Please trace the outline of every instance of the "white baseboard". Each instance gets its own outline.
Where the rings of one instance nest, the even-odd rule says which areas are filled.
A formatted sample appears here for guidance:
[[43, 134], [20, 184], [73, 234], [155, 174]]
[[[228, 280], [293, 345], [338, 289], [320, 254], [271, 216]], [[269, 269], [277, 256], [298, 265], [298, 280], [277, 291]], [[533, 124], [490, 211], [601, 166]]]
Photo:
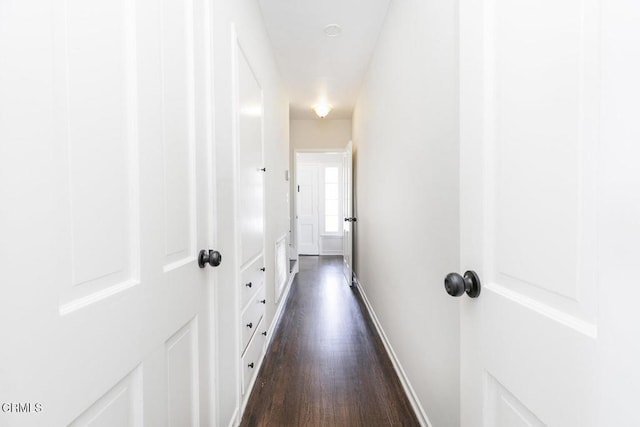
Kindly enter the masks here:
[[295, 277], [299, 270], [299, 262], [296, 262], [293, 271], [290, 273], [288, 281], [279, 299], [279, 304], [271, 324], [268, 329], [268, 335], [265, 344], [265, 349], [268, 348], [271, 342], [274, 330], [280, 319], [284, 310], [284, 307], [292, 284]]
[[382, 327], [375, 313], [357, 276], [354, 271], [356, 285], [362, 297], [368, 312], [390, 358], [407, 396], [421, 425], [425, 427], [432, 427], [427, 415], [418, 398], [411, 384]]
[[238, 417], [238, 413], [239, 409], [237, 405], [234, 411], [229, 424], [228, 423], [228, 427], [235, 427], [239, 425], [240, 421], [237, 417]]
[[326, 251], [321, 251], [320, 254], [322, 256], [336, 255], [343, 256], [343, 252], [341, 251], [332, 251], [328, 250]]

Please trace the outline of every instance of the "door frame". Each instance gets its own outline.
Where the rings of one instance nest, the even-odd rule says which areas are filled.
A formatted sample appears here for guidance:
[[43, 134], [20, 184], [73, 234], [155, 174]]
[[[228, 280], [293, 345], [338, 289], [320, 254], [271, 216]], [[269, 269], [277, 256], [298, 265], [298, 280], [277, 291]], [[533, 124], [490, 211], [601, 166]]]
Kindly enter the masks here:
[[[357, 221], [357, 217], [355, 213], [354, 192], [353, 144], [351, 139], [344, 148], [342, 185], [343, 189], [342, 200], [343, 215], [345, 219], [345, 223], [343, 223], [343, 272], [348, 285], [352, 288], [355, 284], [354, 263], [354, 241], [355, 221]], [[345, 229], [344, 224], [348, 224], [349, 232], [345, 233]], [[351, 223], [346, 223], [347, 217], [351, 217]]]
[[296, 149], [293, 150], [293, 158], [291, 164], [292, 171], [291, 176], [293, 177], [290, 191], [293, 196], [290, 201], [294, 208], [293, 213], [293, 217], [291, 221], [292, 226], [291, 229], [293, 234], [291, 240], [294, 249], [293, 254], [295, 256], [295, 260], [298, 261], [300, 256], [298, 240], [298, 205], [297, 186], [298, 178], [297, 174], [298, 168], [298, 154], [343, 154], [344, 150], [339, 148], [325, 149]]

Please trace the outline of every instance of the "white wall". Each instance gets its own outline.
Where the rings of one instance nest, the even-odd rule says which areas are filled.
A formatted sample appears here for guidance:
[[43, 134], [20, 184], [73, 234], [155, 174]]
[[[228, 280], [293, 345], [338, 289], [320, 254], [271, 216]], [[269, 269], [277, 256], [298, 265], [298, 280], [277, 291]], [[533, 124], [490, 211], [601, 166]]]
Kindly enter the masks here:
[[355, 148], [356, 216], [355, 265], [356, 273], [421, 404], [434, 427], [459, 426], [459, 301], [447, 295], [443, 287], [444, 275], [459, 268], [458, 130], [457, 9], [456, 0], [406, 0], [392, 2], [355, 110], [353, 121], [353, 137]]
[[334, 120], [326, 119], [302, 120], [290, 120], [290, 127], [291, 149], [342, 149], [351, 140], [352, 126], [352, 121], [346, 119]]
[[[296, 176], [295, 165], [295, 150], [342, 150], [352, 138], [352, 121], [349, 119], [335, 119], [326, 119], [300, 120], [290, 120], [290, 154], [291, 174], [292, 178]], [[290, 215], [291, 221], [290, 225], [292, 246], [291, 250], [293, 254], [297, 254], [297, 250], [295, 246], [295, 234], [296, 230], [295, 213], [295, 203], [293, 199], [291, 200]], [[291, 194], [295, 196], [295, 179], [291, 179]]]
[[266, 288], [268, 301], [265, 321], [271, 322], [277, 307], [274, 302], [274, 242], [289, 229], [288, 182], [284, 180], [289, 160], [289, 109], [288, 100], [275, 62], [258, 3], [250, 0], [213, 0], [213, 70], [214, 76], [216, 161], [218, 228], [217, 238], [218, 247], [223, 256], [223, 262], [215, 271], [218, 277], [215, 293], [215, 321], [217, 325], [217, 337], [216, 344], [219, 357], [215, 381], [219, 387], [218, 392], [217, 425], [228, 426], [239, 403], [238, 376], [239, 356], [239, 345], [236, 335], [237, 311], [236, 288], [238, 284], [235, 268], [235, 245], [234, 230], [235, 222], [233, 184], [234, 151], [233, 146], [233, 128], [231, 26], [235, 23], [239, 40], [263, 90], [264, 108], [264, 154], [266, 173], [265, 213], [266, 217], [265, 239]]

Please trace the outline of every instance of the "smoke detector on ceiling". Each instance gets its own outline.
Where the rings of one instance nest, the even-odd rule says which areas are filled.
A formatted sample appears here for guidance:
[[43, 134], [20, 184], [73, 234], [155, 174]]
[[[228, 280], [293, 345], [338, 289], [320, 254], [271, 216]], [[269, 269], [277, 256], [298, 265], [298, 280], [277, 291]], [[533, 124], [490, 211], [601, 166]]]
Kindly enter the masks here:
[[342, 31], [341, 27], [337, 24], [330, 24], [324, 27], [324, 32], [326, 36], [331, 37], [335, 37], [339, 36], [342, 32]]

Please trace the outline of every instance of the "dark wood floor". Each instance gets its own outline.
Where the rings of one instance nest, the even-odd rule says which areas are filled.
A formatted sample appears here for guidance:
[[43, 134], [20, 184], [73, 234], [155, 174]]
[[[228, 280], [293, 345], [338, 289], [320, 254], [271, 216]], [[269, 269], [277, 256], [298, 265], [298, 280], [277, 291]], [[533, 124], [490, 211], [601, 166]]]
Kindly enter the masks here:
[[390, 360], [357, 291], [347, 286], [342, 274], [342, 257], [300, 257], [299, 272], [291, 289], [282, 318], [277, 327], [243, 416], [241, 426], [419, 426], [418, 421], [404, 392]]

